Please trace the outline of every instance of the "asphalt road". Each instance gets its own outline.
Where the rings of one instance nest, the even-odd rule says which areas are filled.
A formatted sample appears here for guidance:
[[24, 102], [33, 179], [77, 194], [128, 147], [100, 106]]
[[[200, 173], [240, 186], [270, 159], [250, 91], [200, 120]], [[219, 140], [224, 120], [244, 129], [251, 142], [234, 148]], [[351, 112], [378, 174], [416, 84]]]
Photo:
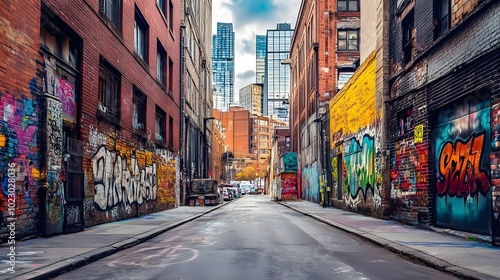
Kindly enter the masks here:
[[330, 279], [457, 279], [450, 275], [406, 260], [400, 256], [272, 202], [265, 196], [248, 196], [248, 195], [201, 218], [176, 228], [148, 241], [61, 276], [56, 279], [181, 279], [185, 280], [212, 279], [235, 279], [239, 280], [252, 279], [309, 279], [313, 280]]

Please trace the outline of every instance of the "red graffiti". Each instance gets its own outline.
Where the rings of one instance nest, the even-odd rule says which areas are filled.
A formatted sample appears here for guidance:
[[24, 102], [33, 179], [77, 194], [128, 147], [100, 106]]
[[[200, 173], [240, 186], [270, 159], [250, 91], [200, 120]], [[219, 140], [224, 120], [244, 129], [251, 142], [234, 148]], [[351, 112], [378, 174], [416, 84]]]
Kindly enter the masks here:
[[484, 142], [485, 135], [484, 132], [478, 135], [473, 134], [467, 142], [463, 142], [458, 140], [454, 146], [451, 142], [447, 142], [442, 149], [439, 158], [439, 177], [437, 183], [437, 192], [439, 196], [449, 195], [451, 197], [455, 196], [460, 197], [474, 196], [479, 192], [485, 194], [489, 191], [490, 184], [487, 173], [481, 169], [481, 162], [483, 154]]
[[297, 198], [297, 182], [296, 178], [295, 173], [284, 173], [282, 174], [281, 175], [281, 183], [282, 191], [281, 195], [283, 199], [292, 199]]

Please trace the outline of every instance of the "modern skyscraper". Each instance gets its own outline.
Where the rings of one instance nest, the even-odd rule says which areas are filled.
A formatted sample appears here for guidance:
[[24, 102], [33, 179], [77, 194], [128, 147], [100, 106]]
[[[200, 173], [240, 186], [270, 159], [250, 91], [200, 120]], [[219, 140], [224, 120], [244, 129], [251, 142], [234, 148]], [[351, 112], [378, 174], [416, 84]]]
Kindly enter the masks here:
[[276, 29], [267, 31], [265, 74], [263, 111], [264, 115], [271, 116], [276, 119], [281, 120], [288, 124], [289, 120], [289, 107], [290, 85], [290, 69], [288, 65], [281, 64], [281, 60], [289, 59], [290, 44], [294, 31], [289, 23], [278, 23]]
[[228, 111], [230, 105], [234, 104], [234, 81], [235, 77], [234, 72], [235, 36], [232, 23], [225, 23], [217, 22], [217, 34], [212, 36], [212, 61], [213, 77], [213, 96], [214, 108], [223, 111]]
[[265, 67], [266, 47], [266, 36], [264, 35], [256, 35], [256, 83], [264, 83], [265, 75]]

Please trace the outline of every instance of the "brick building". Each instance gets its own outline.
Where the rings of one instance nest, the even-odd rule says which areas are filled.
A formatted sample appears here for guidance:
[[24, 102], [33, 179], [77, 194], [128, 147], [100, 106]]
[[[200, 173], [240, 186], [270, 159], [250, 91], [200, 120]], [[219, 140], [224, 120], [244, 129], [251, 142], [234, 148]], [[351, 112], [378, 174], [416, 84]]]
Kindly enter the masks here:
[[498, 119], [500, 88], [500, 77], [498, 73], [500, 62], [500, 32], [497, 25], [500, 20], [500, 5], [498, 1], [483, 0], [453, 1], [405, 1], [391, 2], [390, 30], [390, 123], [391, 174], [393, 218], [419, 224], [429, 224], [484, 234], [500, 235], [498, 227], [500, 177], [496, 170], [500, 161]]
[[[9, 177], [6, 163], [13, 164], [16, 177], [16, 193], [17, 237], [39, 234], [47, 235], [81, 230], [86, 226], [137, 216], [174, 207], [178, 204], [178, 165], [180, 101], [179, 73], [180, 57], [179, 51], [180, 7], [176, 1], [70, 1], [32, 1], [28, 3], [6, 0], [0, 7], [2, 58], [0, 93], [1, 138], [0, 149], [2, 179]], [[0, 205], [3, 224], [10, 213], [6, 201], [9, 190], [4, 189]], [[2, 226], [1, 235], [7, 230]]]
[[359, 56], [360, 12], [359, 1], [315, 0], [304, 0], [301, 5], [297, 19], [295, 31], [291, 44], [290, 57], [291, 82], [290, 105], [290, 124], [292, 143], [292, 151], [296, 151], [299, 155], [299, 173], [298, 177], [302, 198], [314, 202], [320, 202], [320, 177], [326, 177], [325, 163], [321, 162], [319, 136], [320, 138], [321, 123], [318, 119], [325, 113], [328, 102], [354, 73]]

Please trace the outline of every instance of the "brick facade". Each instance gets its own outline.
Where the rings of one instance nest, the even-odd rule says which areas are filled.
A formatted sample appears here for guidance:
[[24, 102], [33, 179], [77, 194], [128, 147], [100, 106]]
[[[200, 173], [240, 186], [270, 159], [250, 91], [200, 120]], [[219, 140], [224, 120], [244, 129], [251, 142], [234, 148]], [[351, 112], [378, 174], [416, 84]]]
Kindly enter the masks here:
[[[9, 52], [1, 55], [9, 59], [3, 60], [1, 91], [3, 119], [11, 119], [6, 115], [19, 118], [22, 127], [4, 127], [4, 144], [14, 140], [14, 133], [18, 138], [17, 143], [27, 145], [15, 151], [2, 150], [1, 157], [18, 163], [18, 195], [22, 196], [17, 207], [26, 202], [26, 208], [18, 213], [23, 220], [17, 230], [18, 236], [32, 234], [52, 234], [77, 230], [83, 227], [140, 215], [174, 207], [178, 204], [178, 160], [175, 156], [179, 151], [180, 57], [180, 6], [174, 3], [172, 13], [162, 12], [155, 1], [121, 1], [118, 25], [100, 10], [99, 1], [49, 1], [24, 3], [9, 1], [2, 3], [0, 18], [2, 33], [0, 42]], [[142, 18], [146, 27], [145, 55], [143, 59], [134, 51], [134, 19]], [[145, 95], [143, 125], [134, 127], [134, 93], [140, 91]], [[157, 45], [165, 48], [166, 56], [164, 62], [165, 80], [161, 83], [157, 74]], [[117, 79], [118, 99], [99, 98], [99, 92], [110, 98], [110, 80], [106, 80], [106, 88], [102, 80], [113, 76]], [[1, 208], [5, 222], [6, 208]], [[40, 221], [35, 220], [39, 211]], [[44, 197], [37, 197], [39, 191]]]

